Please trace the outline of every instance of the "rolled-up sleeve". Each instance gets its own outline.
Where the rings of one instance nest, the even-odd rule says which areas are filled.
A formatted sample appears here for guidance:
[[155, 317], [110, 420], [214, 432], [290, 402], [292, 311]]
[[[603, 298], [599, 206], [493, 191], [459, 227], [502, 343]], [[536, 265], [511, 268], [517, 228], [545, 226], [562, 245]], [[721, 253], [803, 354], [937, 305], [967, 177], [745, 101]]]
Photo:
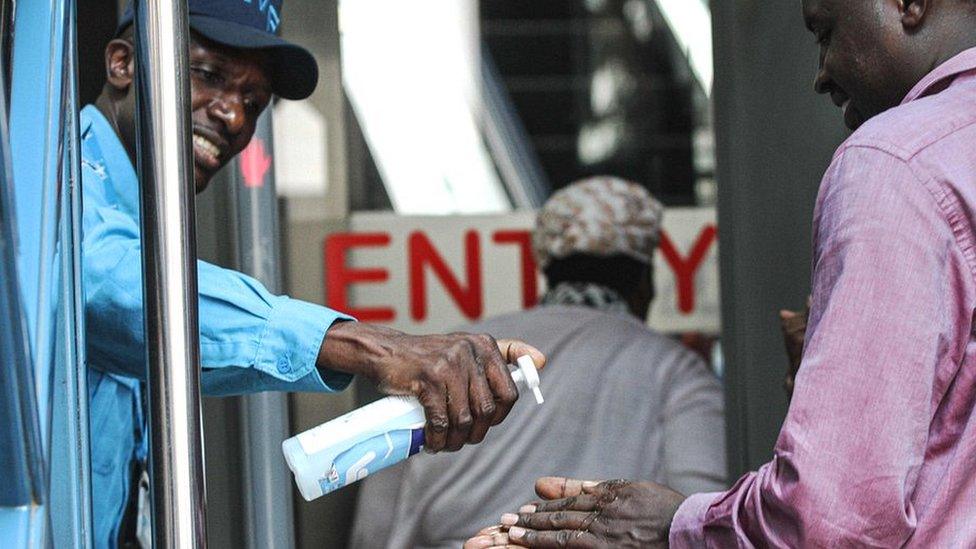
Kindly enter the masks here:
[[816, 214], [813, 304], [804, 353], [793, 400], [770, 462], [742, 478], [727, 492], [692, 496], [681, 506], [672, 524], [671, 547], [830, 547], [837, 546], [898, 547], [913, 535], [917, 515], [912, 496], [925, 453], [933, 411], [955, 375], [967, 341], [973, 302], [972, 273], [954, 236], [946, 206], [952, 199], [901, 159], [872, 147], [849, 146], [838, 154], [825, 177]]
[[[203, 392], [214, 395], [238, 394], [270, 390], [331, 392], [343, 390], [351, 380], [350, 375], [327, 371], [321, 374], [316, 366], [316, 359], [327, 330], [338, 320], [353, 320], [348, 316], [324, 307], [272, 294], [253, 278], [200, 261], [198, 265], [199, 315]], [[141, 379], [146, 378], [140, 238], [136, 222], [127, 214], [112, 206], [91, 207], [85, 206], [84, 277], [88, 361], [93, 367]]]

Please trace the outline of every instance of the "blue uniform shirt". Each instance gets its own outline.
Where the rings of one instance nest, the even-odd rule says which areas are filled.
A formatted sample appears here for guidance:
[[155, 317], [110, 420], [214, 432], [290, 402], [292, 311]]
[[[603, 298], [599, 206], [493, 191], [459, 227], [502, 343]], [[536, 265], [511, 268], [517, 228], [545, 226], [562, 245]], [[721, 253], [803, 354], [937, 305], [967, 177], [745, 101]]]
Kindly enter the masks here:
[[[105, 117], [91, 104], [82, 110], [83, 254], [91, 440], [92, 494], [95, 544], [99, 547], [115, 547], [130, 488], [133, 460], [145, 458], [148, 446], [140, 384], [146, 377], [139, 212], [139, 186], [135, 171], [124, 147]], [[326, 331], [336, 320], [351, 318], [323, 307], [270, 293], [254, 278], [200, 261], [198, 271], [202, 390], [209, 395], [231, 395], [271, 390], [333, 392], [345, 389], [352, 377], [334, 371], [321, 377], [314, 363]]]

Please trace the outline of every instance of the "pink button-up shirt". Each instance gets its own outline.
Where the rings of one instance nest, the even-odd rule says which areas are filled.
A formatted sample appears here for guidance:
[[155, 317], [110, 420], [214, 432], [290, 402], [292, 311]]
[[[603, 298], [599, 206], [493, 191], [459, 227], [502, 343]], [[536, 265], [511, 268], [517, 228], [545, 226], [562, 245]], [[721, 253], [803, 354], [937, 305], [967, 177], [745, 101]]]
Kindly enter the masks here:
[[814, 217], [813, 301], [804, 354], [795, 393], [771, 461], [743, 477], [728, 492], [694, 495], [684, 502], [674, 519], [670, 535], [671, 547], [976, 547], [976, 340], [973, 323], [976, 306], [976, 47], [950, 59], [920, 81], [900, 105], [868, 121], [839, 148], [822, 182]]

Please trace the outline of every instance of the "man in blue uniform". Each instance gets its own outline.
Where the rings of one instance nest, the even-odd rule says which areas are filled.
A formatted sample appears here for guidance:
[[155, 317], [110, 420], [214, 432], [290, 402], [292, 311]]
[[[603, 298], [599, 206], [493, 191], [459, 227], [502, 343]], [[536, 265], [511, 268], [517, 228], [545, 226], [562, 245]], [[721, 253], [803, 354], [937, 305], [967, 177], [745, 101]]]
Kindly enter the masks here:
[[[357, 322], [342, 313], [268, 292], [258, 281], [237, 272], [198, 262], [202, 391], [215, 396], [272, 390], [334, 392], [345, 388], [354, 374], [365, 375], [387, 393], [417, 395], [427, 413], [426, 446], [429, 451], [452, 450], [483, 440], [488, 428], [504, 419], [518, 395], [505, 364], [524, 354], [531, 354], [540, 368], [545, 359], [538, 351], [519, 341], [497, 341], [486, 335], [414, 336]], [[90, 398], [94, 536], [99, 548], [132, 543], [135, 533], [121, 526], [125, 515], [134, 513], [134, 478], [144, 467], [148, 444], [143, 397], [146, 370], [143, 321], [139, 221], [139, 184], [133, 165], [135, 150], [134, 54], [130, 8], [105, 51], [106, 84], [95, 105], [86, 106], [81, 113], [84, 202], [84, 263]], [[288, 99], [303, 99], [313, 92], [319, 74], [311, 53], [276, 36], [282, 0], [188, 0], [191, 41], [189, 55], [195, 186], [201, 192], [215, 173], [249, 143], [258, 117], [275, 95]]]

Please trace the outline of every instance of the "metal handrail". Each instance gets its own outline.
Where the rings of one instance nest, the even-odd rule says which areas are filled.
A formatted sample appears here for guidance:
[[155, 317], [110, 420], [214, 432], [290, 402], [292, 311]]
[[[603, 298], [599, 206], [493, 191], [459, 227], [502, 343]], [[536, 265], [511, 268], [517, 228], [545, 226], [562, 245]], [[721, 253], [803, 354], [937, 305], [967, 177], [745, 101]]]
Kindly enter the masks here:
[[186, 5], [182, 0], [136, 0], [135, 11], [137, 118], [137, 165], [141, 187], [141, 212], [146, 332], [149, 367], [148, 375], [151, 443], [150, 464], [153, 516], [153, 543], [156, 548], [205, 546], [205, 491], [200, 403], [198, 310], [190, 108], [190, 91], [188, 79], [188, 25]]

